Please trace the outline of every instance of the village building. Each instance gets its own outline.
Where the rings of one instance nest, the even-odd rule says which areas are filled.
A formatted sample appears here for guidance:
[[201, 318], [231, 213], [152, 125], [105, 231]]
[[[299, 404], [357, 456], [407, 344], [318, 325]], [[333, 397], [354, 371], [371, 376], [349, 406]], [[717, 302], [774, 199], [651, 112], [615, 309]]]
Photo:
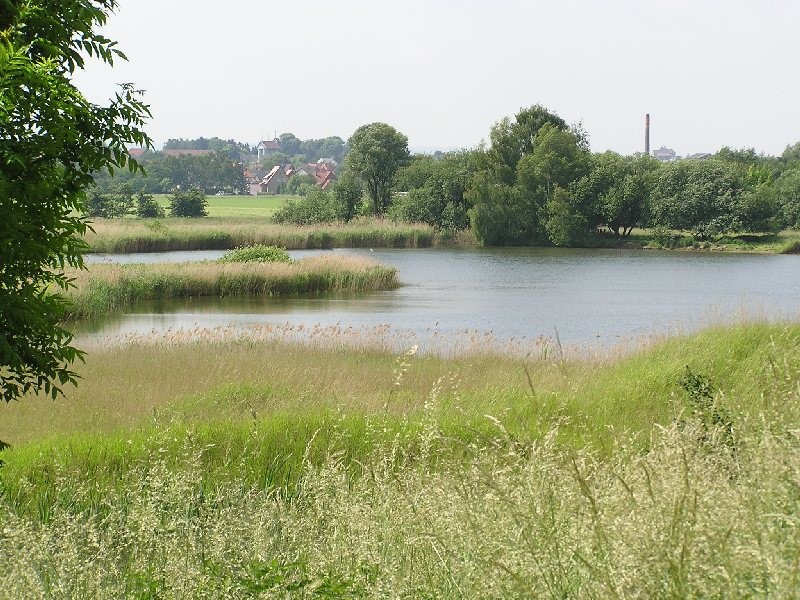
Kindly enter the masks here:
[[289, 179], [282, 165], [275, 165], [262, 180], [260, 183], [260, 193], [269, 194], [278, 194]]
[[260, 160], [266, 156], [279, 152], [281, 148], [280, 147], [279, 139], [277, 138], [271, 140], [264, 140], [260, 141], [256, 148], [258, 160]]

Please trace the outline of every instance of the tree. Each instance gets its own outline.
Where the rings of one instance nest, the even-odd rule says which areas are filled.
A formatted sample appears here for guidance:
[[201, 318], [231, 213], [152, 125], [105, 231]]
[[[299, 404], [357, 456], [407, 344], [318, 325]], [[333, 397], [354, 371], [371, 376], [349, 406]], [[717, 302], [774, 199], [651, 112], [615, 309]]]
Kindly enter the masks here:
[[546, 203], [544, 225], [549, 240], [556, 246], [573, 246], [577, 244], [587, 235], [587, 218], [574, 208], [573, 203], [567, 190], [557, 186], [551, 197]]
[[96, 188], [90, 189], [87, 194], [86, 207], [86, 215], [93, 218], [122, 218], [133, 211], [134, 204], [133, 191], [132, 186], [128, 183], [122, 183], [107, 191], [101, 191]]
[[340, 215], [343, 221], [348, 222], [356, 216], [363, 197], [363, 190], [357, 179], [350, 174], [345, 172], [334, 184], [333, 191], [333, 195], [339, 205]]
[[300, 147], [301, 141], [293, 133], [284, 133], [279, 136], [279, 145], [281, 152], [285, 155], [292, 156], [300, 153]]
[[43, 0], [5, 0], [0, 6], [0, 239], [4, 240], [0, 248], [0, 393], [7, 402], [30, 392], [44, 392], [56, 397], [67, 383], [75, 383], [77, 375], [69, 367], [84, 354], [72, 346], [73, 335], [59, 324], [65, 300], [62, 292], [71, 284], [64, 272], [65, 265], [82, 268], [85, 245], [79, 237], [86, 231], [85, 192], [95, 171], [127, 167], [134, 171], [139, 168], [126, 151], [128, 145], [151, 146], [150, 140], [141, 128], [150, 111], [130, 84], [125, 84], [106, 107], [88, 102], [72, 82], [73, 74], [84, 67], [87, 54], [111, 65], [118, 58], [124, 58], [114, 42], [95, 32], [117, 6], [117, 0], [63, 0], [56, 3]]
[[194, 187], [187, 190], [176, 190], [170, 199], [170, 215], [174, 217], [203, 217], [207, 216], [207, 202], [205, 194], [199, 189]]
[[494, 168], [498, 179], [509, 186], [515, 182], [517, 164], [524, 155], [532, 152], [535, 140], [540, 130], [546, 123], [558, 129], [564, 130], [568, 128], [566, 123], [562, 118], [538, 104], [519, 111], [513, 122], [506, 117], [495, 125], [490, 132], [491, 147], [488, 152], [488, 157]]
[[350, 148], [345, 167], [360, 178], [364, 183], [373, 205], [374, 213], [380, 216], [384, 214], [390, 203], [392, 185], [395, 172], [409, 159], [408, 138], [386, 123], [376, 122], [359, 127], [348, 141]]
[[738, 217], [737, 210], [742, 188], [742, 184], [733, 167], [726, 163], [715, 160], [689, 161], [685, 160], [675, 162], [661, 167], [656, 178], [652, 198], [653, 224], [671, 229], [690, 231], [698, 240], [706, 240], [715, 235], [740, 229], [742, 225]]

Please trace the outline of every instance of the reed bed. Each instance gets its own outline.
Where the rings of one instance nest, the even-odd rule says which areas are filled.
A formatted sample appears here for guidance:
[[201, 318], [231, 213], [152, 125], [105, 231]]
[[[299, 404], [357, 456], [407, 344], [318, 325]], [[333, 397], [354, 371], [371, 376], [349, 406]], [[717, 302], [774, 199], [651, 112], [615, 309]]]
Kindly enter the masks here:
[[269, 245], [292, 249], [321, 249], [339, 247], [428, 247], [435, 242], [435, 230], [428, 225], [395, 223], [379, 219], [364, 219], [345, 224], [336, 224], [320, 226], [294, 226], [273, 224], [265, 219], [249, 218], [225, 218], [179, 219], [172, 218], [157, 221], [137, 220], [96, 220], [84, 238], [92, 252], [113, 253], [155, 252], [185, 250], [232, 249], [239, 246]]
[[398, 284], [395, 268], [384, 267], [373, 261], [358, 257], [320, 256], [289, 263], [231, 263], [213, 262], [146, 264], [93, 264], [90, 270], [71, 271], [68, 275], [74, 279], [75, 287], [70, 289], [67, 295], [70, 301], [65, 317], [73, 319], [91, 318], [116, 312], [136, 302], [201, 297], [227, 297], [240, 296], [263, 297], [330, 292], [356, 292], [396, 288]]

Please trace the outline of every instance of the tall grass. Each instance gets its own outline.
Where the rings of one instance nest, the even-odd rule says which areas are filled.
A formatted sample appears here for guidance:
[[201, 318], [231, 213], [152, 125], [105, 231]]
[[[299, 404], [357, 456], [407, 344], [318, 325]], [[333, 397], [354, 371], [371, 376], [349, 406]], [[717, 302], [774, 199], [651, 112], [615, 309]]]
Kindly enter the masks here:
[[89, 271], [75, 271], [69, 273], [76, 285], [66, 294], [71, 302], [67, 308], [66, 318], [91, 318], [116, 312], [135, 302], [195, 297], [270, 296], [344, 291], [353, 292], [394, 288], [398, 285], [395, 269], [381, 266], [375, 262], [356, 257], [320, 256], [289, 263], [277, 262], [266, 263], [262, 262], [234, 263], [212, 262], [119, 265], [111, 264], [94, 264]]
[[[760, 428], [738, 435], [736, 451], [702, 442], [704, 433], [691, 424], [653, 431], [647, 454], [624, 445], [610, 458], [600, 458], [588, 448], [566, 451], [557, 444], [557, 429], [526, 445], [509, 437], [498, 419], [493, 438], [468, 444], [446, 437], [432, 420], [408, 437], [380, 443], [353, 468], [344, 451], [350, 447], [346, 435], [317, 461], [299, 447], [298, 470], [292, 489], [232, 480], [212, 483], [204, 455], [219, 451], [192, 430], [175, 439], [174, 431], [152, 441], [148, 452], [117, 472], [116, 485], [110, 487], [90, 469], [77, 478], [56, 466], [43, 476], [57, 483], [34, 517], [19, 511], [11, 493], [0, 499], [0, 543], [4, 549], [0, 597], [268, 597], [604, 597], [790, 597], [797, 591], [800, 538], [793, 532], [800, 509], [800, 440], [793, 429]], [[254, 428], [246, 451], [226, 455], [230, 470], [260, 454], [259, 429]], [[264, 464], [264, 475], [282, 467], [281, 455]]]
[[166, 219], [158, 221], [116, 220], [97, 220], [93, 225], [94, 232], [87, 232], [85, 239], [93, 252], [116, 253], [212, 249], [231, 249], [238, 246], [269, 245], [293, 249], [315, 249], [339, 247], [427, 247], [435, 242], [434, 228], [423, 224], [399, 224], [376, 219], [367, 219], [345, 224], [306, 227], [273, 224], [263, 219], [249, 218], [206, 218], [201, 220], [179, 219]]
[[[80, 386], [68, 400], [33, 399], [0, 408], [0, 427], [15, 447], [0, 454], [0, 543], [6, 558], [0, 565], [0, 597], [384, 597], [790, 597], [797, 590], [800, 538], [795, 533], [800, 497], [800, 326], [755, 324], [713, 329], [664, 341], [627, 357], [597, 361], [574, 360], [550, 353], [519, 359], [487, 354], [448, 359], [410, 352], [397, 356], [369, 349], [319, 348], [249, 339], [142, 342], [90, 352]], [[730, 415], [731, 429], [719, 428], [696, 412], [684, 377], [687, 367], [711, 381], [712, 409]]]

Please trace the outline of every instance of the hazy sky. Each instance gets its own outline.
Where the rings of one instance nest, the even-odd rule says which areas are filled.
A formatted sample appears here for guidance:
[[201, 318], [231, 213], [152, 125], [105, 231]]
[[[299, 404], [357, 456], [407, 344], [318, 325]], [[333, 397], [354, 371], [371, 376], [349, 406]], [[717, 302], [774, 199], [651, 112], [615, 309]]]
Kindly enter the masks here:
[[748, 146], [775, 155], [800, 138], [800, 3], [795, 0], [560, 0], [556, 1], [398, 0], [120, 0], [121, 7], [105, 29], [131, 60], [110, 69], [94, 65], [78, 77], [79, 86], [94, 101], [111, 96], [116, 82], [131, 81], [144, 90], [154, 115], [148, 130], [159, 146], [170, 137], [218, 136], [253, 143], [288, 130], [302, 139], [338, 135], [346, 139], [361, 124], [383, 120], [407, 135], [411, 148], [440, 149], [477, 146], [495, 121], [539, 102], [572, 123], [582, 121], [594, 151], [633, 152], [643, 150], [644, 114], [651, 113], [651, 149], [665, 144], [682, 154]]

